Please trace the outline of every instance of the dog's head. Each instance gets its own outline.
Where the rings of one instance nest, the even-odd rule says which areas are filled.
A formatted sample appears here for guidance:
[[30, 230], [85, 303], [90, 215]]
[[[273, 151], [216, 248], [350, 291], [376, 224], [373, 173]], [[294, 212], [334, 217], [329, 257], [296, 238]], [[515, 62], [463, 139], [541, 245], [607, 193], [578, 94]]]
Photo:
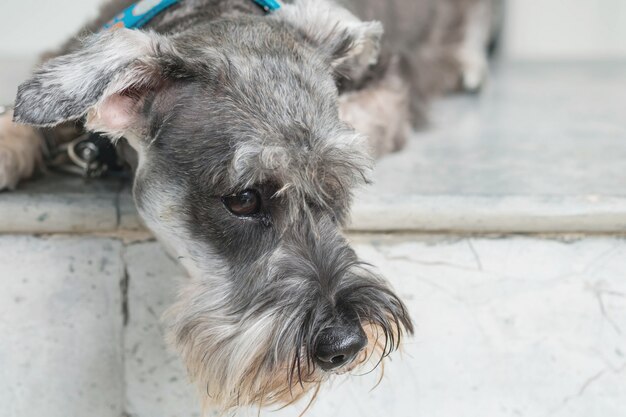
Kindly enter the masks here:
[[375, 57], [381, 28], [377, 24], [359, 22], [342, 9], [320, 12], [320, 2], [305, 1], [286, 7], [272, 18], [237, 18], [220, 20], [176, 36], [124, 30], [102, 33], [88, 40], [81, 50], [48, 62], [19, 88], [15, 115], [18, 122], [48, 126], [84, 117], [87, 128], [117, 138], [125, 137], [140, 155], [134, 190], [137, 207], [147, 224], [190, 270], [192, 277], [168, 316], [173, 341], [210, 403], [225, 406], [291, 402], [335, 373], [346, 372], [366, 363], [374, 365], [398, 346], [402, 333], [413, 329], [405, 307], [383, 279], [357, 257], [340, 231], [347, 217], [353, 188], [366, 180], [371, 162], [363, 138], [338, 119], [336, 71], [357, 76]]

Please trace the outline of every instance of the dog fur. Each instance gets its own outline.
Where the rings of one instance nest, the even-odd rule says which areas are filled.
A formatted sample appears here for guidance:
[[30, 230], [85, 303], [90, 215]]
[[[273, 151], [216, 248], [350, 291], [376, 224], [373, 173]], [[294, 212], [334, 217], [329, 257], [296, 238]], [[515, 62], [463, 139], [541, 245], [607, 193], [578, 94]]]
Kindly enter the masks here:
[[[346, 8], [327, 0], [294, 0], [267, 17], [251, 0], [187, 0], [156, 17], [145, 30], [98, 31], [100, 27], [132, 2], [117, 0], [105, 5], [100, 16], [57, 52], [47, 56], [42, 66], [18, 90], [14, 121], [53, 130], [72, 122], [130, 145], [139, 157], [134, 179], [134, 198], [144, 222], [189, 271], [192, 278], [167, 316], [171, 340], [182, 356], [206, 403], [224, 409], [244, 405], [286, 404], [296, 400], [336, 373], [345, 373], [368, 362], [375, 365], [399, 346], [402, 336], [414, 330], [404, 304], [374, 269], [358, 259], [340, 231], [347, 221], [354, 188], [367, 183], [373, 157], [401, 149], [411, 128], [424, 120], [424, 103], [433, 95], [458, 89], [476, 90], [484, 80], [492, 13], [491, 0], [359, 0]], [[340, 366], [328, 371], [319, 356], [320, 343], [335, 329], [366, 336], [366, 347]], [[260, 209], [252, 215], [238, 215], [227, 204], [228, 200], [253, 195]], [[12, 125], [0, 137], [11, 136], [36, 136], [37, 129]], [[31, 174], [30, 165], [4, 180], [9, 186]], [[382, 24], [372, 18], [390, 23], [385, 39]], [[38, 152], [29, 150], [32, 161]]]
[[43, 160], [42, 151], [43, 139], [38, 131], [28, 126], [19, 125], [12, 122], [12, 114], [11, 110], [6, 116], [0, 116], [0, 190], [5, 189], [13, 190], [18, 185], [19, 181], [25, 178], [30, 178], [38, 167], [43, 169]]

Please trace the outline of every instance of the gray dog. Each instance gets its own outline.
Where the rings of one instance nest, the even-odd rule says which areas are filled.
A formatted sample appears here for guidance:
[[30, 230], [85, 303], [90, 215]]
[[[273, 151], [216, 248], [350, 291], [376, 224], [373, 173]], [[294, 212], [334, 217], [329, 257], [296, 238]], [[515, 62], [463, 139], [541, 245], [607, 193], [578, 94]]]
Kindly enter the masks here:
[[404, 305], [372, 267], [359, 261], [340, 231], [348, 216], [353, 188], [367, 182], [372, 158], [401, 148], [412, 125], [423, 121], [423, 102], [432, 95], [459, 89], [478, 90], [486, 72], [486, 52], [494, 30], [492, 0], [363, 0], [347, 6], [324, 0], [295, 0], [268, 14], [251, 0], [183, 0], [160, 13], [142, 30], [101, 30], [102, 26], [134, 2], [118, 0], [104, 6], [100, 17], [57, 53], [51, 55], [18, 92], [12, 123], [5, 117], [0, 124], [0, 188], [9, 188], [31, 175], [39, 157], [39, 129], [19, 124], [48, 128], [62, 141], [68, 130], [84, 129], [101, 133], [122, 145], [129, 144], [137, 155], [133, 197], [144, 222], [184, 265], [192, 277], [167, 316], [171, 337], [208, 404], [222, 408], [289, 403], [316, 389], [332, 375], [379, 362], [399, 346], [402, 335], [414, 331]]

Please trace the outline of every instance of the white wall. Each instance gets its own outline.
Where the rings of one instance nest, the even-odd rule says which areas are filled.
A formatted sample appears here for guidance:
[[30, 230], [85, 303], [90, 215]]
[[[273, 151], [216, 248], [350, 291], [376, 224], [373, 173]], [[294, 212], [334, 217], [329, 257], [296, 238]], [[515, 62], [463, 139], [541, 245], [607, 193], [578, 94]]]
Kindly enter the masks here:
[[[508, 0], [507, 21], [504, 44], [507, 56], [518, 59], [571, 58], [576, 59], [626, 57], [626, 0]], [[0, 0], [0, 55], [31, 56], [42, 50], [53, 47], [72, 34], [88, 18], [96, 14], [100, 0]]]
[[57, 46], [82, 26], [86, 20], [96, 15], [102, 0], [0, 0], [0, 56], [31, 56], [50, 48]]
[[626, 58], [626, 0], [507, 0], [507, 17], [504, 36], [504, 49], [506, 56], [518, 59], [589, 59]]

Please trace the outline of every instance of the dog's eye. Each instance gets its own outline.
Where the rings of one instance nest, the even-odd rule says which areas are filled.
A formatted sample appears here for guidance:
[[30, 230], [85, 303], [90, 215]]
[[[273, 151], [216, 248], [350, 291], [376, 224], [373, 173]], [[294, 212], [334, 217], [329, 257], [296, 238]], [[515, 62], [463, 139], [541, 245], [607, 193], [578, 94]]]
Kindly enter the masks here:
[[257, 191], [251, 190], [247, 190], [232, 196], [223, 197], [224, 204], [229, 211], [235, 215], [242, 217], [251, 216], [259, 213], [261, 206], [261, 198]]

